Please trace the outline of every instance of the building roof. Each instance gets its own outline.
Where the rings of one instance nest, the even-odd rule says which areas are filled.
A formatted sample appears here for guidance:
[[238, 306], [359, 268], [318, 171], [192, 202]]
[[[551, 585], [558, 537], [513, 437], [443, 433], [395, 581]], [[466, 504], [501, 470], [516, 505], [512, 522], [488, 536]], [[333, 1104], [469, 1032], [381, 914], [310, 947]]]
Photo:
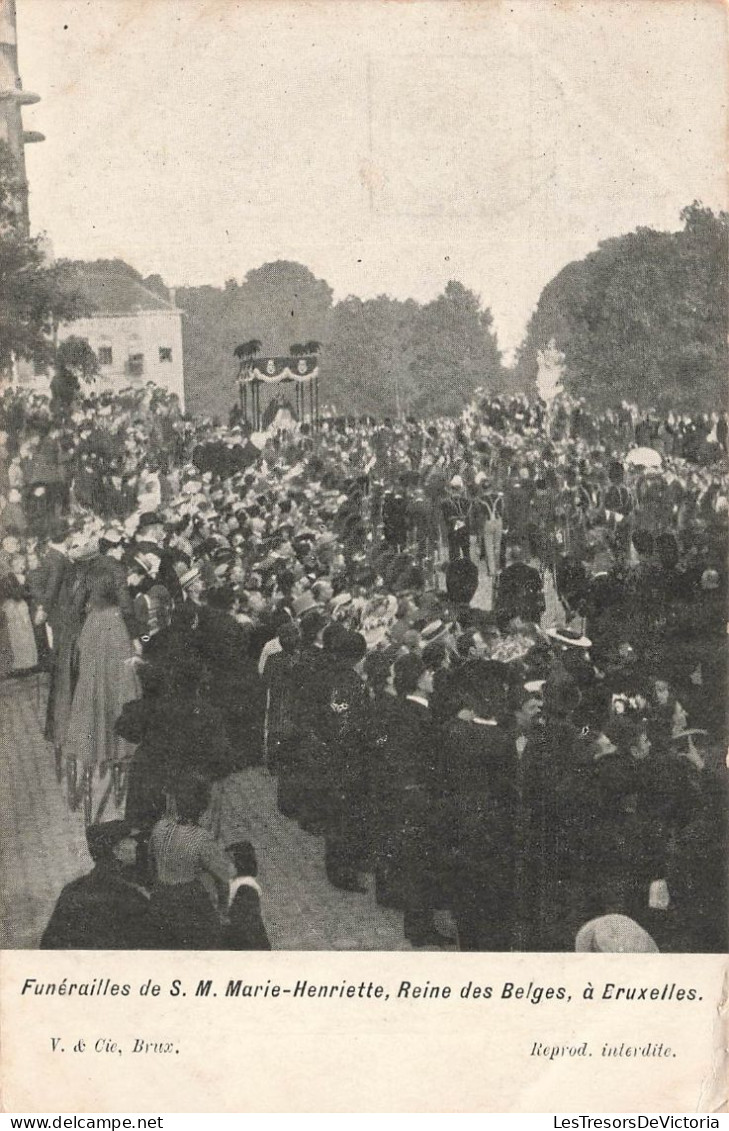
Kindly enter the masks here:
[[170, 313], [182, 313], [172, 302], [150, 289], [132, 276], [112, 267], [75, 265], [72, 276], [73, 285], [87, 301], [92, 309], [92, 314], [119, 315], [127, 315], [147, 311], [162, 311]]

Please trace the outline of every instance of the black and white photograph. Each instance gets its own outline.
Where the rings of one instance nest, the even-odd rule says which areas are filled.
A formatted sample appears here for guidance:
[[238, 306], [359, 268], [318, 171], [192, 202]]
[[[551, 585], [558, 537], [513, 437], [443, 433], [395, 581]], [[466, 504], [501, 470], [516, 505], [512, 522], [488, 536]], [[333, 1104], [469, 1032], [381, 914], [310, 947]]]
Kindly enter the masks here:
[[729, 414], [729, 221], [726, 165], [727, 9], [713, 2], [335, 2], [204, 0], [0, 0], [0, 829], [3, 949], [54, 951], [355, 951], [724, 954], [727, 950]]

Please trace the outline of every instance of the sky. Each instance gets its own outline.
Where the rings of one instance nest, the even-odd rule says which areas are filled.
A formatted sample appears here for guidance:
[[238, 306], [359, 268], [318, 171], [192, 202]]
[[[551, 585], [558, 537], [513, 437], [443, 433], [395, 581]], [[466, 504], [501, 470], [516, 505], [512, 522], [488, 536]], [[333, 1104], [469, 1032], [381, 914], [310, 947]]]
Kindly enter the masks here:
[[144, 274], [159, 273], [168, 285], [220, 284], [272, 259], [295, 259], [329, 282], [337, 299], [350, 294], [429, 300], [453, 277], [474, 290], [492, 311], [500, 345], [510, 357], [544, 286], [566, 263], [592, 251], [600, 241], [644, 225], [676, 231], [682, 207], [696, 199], [713, 208], [727, 208], [727, 9], [716, 0], [588, 0], [423, 0], [16, 0], [22, 84], [43, 100], [24, 111], [24, 128], [43, 131], [47, 141], [27, 148], [32, 227], [47, 233], [59, 258], [123, 258]]

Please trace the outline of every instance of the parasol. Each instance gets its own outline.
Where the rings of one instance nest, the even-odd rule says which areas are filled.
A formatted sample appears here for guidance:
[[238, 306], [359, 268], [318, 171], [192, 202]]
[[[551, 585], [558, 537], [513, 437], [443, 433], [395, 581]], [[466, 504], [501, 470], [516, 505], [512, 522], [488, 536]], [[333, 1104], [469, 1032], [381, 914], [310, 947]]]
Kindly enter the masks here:
[[625, 459], [627, 465], [658, 468], [662, 467], [662, 457], [656, 450], [648, 447], [640, 447], [630, 450]]

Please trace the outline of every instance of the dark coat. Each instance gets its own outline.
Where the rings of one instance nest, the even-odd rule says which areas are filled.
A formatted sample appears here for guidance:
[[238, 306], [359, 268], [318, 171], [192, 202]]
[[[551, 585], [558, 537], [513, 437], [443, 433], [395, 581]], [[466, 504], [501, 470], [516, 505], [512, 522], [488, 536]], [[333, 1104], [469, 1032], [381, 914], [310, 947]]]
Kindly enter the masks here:
[[459, 930], [461, 949], [494, 950], [509, 949], [513, 936], [515, 906], [514, 879], [516, 803], [516, 750], [510, 735], [502, 727], [487, 721], [466, 721], [456, 717], [444, 725], [441, 731], [446, 820], [442, 824], [448, 831], [449, 845], [441, 845], [449, 854], [448, 881], [452, 908]]
[[66, 885], [60, 895], [40, 943], [40, 949], [127, 950], [154, 949], [155, 941], [149, 918], [149, 897], [146, 891], [125, 875], [120, 866], [112, 863], [98, 863], [91, 872]]
[[364, 683], [355, 671], [332, 658], [318, 687], [318, 705], [315, 728], [319, 743], [321, 797], [324, 802], [324, 818], [327, 837], [338, 846], [338, 854], [350, 860], [361, 860], [366, 840], [367, 794], [367, 734], [369, 714], [369, 700]]
[[377, 749], [370, 768], [370, 786], [372, 802], [372, 842], [376, 868], [381, 877], [377, 897], [387, 905], [404, 908], [433, 906], [436, 896], [439, 861], [436, 831], [438, 821], [434, 805], [439, 798], [436, 735], [429, 708], [409, 698], [390, 698], [389, 703], [384, 696], [378, 702]]
[[228, 915], [228, 922], [223, 928], [222, 949], [231, 950], [271, 950], [271, 944], [261, 915], [260, 898], [256, 888], [247, 884], [238, 888], [230, 907]]
[[278, 784], [279, 806], [283, 812], [300, 820], [303, 827], [320, 827], [325, 819], [327, 774], [324, 749], [319, 732], [319, 723], [325, 700], [324, 682], [328, 680], [332, 662], [330, 657], [314, 644], [302, 649], [290, 674], [292, 734], [289, 741], [278, 744]]
[[206, 696], [209, 702], [223, 712], [229, 740], [240, 767], [255, 765], [261, 761], [265, 702], [265, 690], [249, 647], [249, 638], [244, 628], [229, 614], [224, 611], [204, 606], [200, 608], [193, 642], [208, 671], [207, 690]]
[[87, 578], [88, 567], [85, 563], [69, 561], [63, 575], [57, 600], [56, 631], [54, 635], [54, 657], [52, 665], [44, 737], [59, 748], [65, 740], [78, 671], [77, 645], [83, 626], [88, 595]]
[[57, 646], [56, 639], [63, 610], [59, 603], [64, 577], [70, 565], [68, 558], [62, 552], [50, 547], [37, 569], [30, 579], [31, 590], [37, 604], [43, 608], [48, 623], [53, 633], [55, 651]]
[[494, 612], [499, 626], [505, 626], [513, 619], [518, 617], [526, 621], [538, 623], [545, 608], [542, 579], [538, 570], [522, 562], [514, 562], [501, 572]]
[[208, 704], [163, 695], [158, 698], [135, 700], [126, 704], [115, 726], [115, 732], [127, 741], [138, 744], [131, 761], [128, 782], [126, 817], [132, 823], [149, 828], [164, 812], [166, 791], [184, 771], [197, 771], [212, 781], [220, 780], [232, 772], [234, 765], [221, 712]]

